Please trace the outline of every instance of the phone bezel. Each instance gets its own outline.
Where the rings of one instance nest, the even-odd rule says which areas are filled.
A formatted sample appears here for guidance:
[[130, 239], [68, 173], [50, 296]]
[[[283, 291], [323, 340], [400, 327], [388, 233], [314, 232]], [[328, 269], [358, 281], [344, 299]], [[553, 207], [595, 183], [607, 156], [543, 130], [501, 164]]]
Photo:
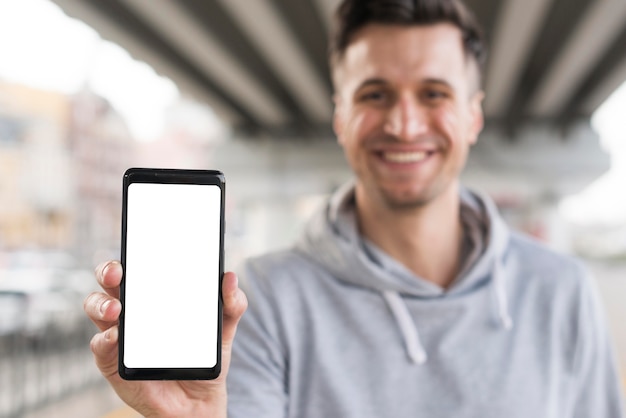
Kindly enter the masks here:
[[225, 192], [225, 178], [222, 172], [214, 170], [162, 169], [156, 168], [130, 168], [124, 173], [123, 182], [121, 262], [123, 268], [126, 264], [127, 214], [128, 190], [129, 186], [135, 183], [218, 185], [221, 194], [220, 221], [219, 287], [218, 306], [217, 344], [216, 351], [217, 356], [216, 365], [211, 368], [135, 368], [127, 367], [124, 363], [124, 326], [125, 286], [126, 282], [125, 267], [120, 287], [120, 298], [122, 309], [119, 320], [119, 334], [118, 345], [119, 349], [118, 364], [118, 372], [123, 379], [130, 380], [211, 380], [217, 378], [221, 371], [222, 309], [222, 287], [224, 255], [224, 224]]

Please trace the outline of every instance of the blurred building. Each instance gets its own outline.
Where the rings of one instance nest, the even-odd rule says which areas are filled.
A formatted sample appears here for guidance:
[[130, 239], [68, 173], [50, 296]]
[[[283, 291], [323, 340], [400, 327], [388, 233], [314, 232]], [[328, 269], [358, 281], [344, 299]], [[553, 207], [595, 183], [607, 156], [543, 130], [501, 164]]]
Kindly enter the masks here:
[[72, 254], [77, 264], [92, 266], [95, 253], [119, 248], [121, 208], [121, 177], [135, 154], [134, 143], [123, 119], [105, 100], [86, 90], [73, 96], [7, 83], [0, 83], [0, 250], [61, 250]]
[[27, 248], [67, 248], [72, 242], [72, 219], [74, 192], [72, 181], [72, 164], [68, 153], [67, 126], [71, 103], [61, 94], [0, 82], [0, 248], [8, 249]]
[[121, 213], [121, 185], [123, 173], [129, 166], [135, 155], [135, 146], [125, 121], [107, 101], [86, 89], [72, 97], [72, 109], [69, 127], [69, 141], [75, 167], [75, 178], [77, 195], [75, 220], [76, 230], [74, 245], [74, 252], [81, 265], [91, 266], [101, 259], [118, 258], [119, 252]]
[[136, 166], [167, 168], [203, 169], [212, 169], [214, 151], [217, 146], [225, 141], [230, 134], [224, 125], [207, 106], [187, 99], [180, 99], [169, 106], [163, 116], [162, 130], [158, 136], [151, 140], [141, 140], [136, 143], [136, 158], [133, 162]]

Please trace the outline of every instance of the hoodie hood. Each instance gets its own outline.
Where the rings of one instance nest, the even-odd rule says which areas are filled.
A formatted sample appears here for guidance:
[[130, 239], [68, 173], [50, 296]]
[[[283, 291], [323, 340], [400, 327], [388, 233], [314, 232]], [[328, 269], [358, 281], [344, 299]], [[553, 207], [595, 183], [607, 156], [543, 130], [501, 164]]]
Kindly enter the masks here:
[[465, 232], [464, 259], [459, 274], [449, 287], [445, 289], [416, 275], [359, 234], [355, 210], [354, 183], [350, 182], [333, 194], [326, 205], [312, 217], [298, 246], [306, 254], [321, 264], [341, 281], [378, 291], [386, 302], [398, 325], [405, 341], [408, 355], [414, 363], [424, 363], [427, 357], [422, 347], [418, 332], [403, 301], [404, 297], [433, 298], [458, 297], [490, 286], [493, 294], [493, 317], [502, 330], [511, 328], [512, 322], [508, 311], [503, 262], [509, 238], [509, 230], [498, 214], [494, 203], [487, 197], [464, 189], [460, 191], [461, 221]]
[[486, 284], [496, 262], [502, 261], [509, 237], [508, 229], [498, 214], [494, 203], [488, 198], [465, 189], [461, 189], [461, 217], [471, 249], [459, 275], [448, 289], [444, 289], [416, 275], [387, 255], [373, 243], [367, 241], [359, 234], [355, 212], [354, 183], [350, 182], [333, 194], [326, 205], [316, 213], [308, 224], [298, 246], [317, 261], [323, 265], [342, 281], [383, 292], [391, 291], [406, 295], [424, 298], [438, 297], [465, 293]]

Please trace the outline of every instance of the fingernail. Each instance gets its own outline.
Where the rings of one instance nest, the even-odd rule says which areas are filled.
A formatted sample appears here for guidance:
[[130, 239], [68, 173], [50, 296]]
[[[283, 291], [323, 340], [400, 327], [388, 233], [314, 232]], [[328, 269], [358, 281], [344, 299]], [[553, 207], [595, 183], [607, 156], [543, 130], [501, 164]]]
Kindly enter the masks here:
[[111, 302], [110, 300], [106, 300], [106, 301], [102, 303], [100, 308], [101, 314], [103, 314], [104, 315], [106, 310], [110, 304]]
[[109, 261], [111, 262], [107, 263], [103, 269], [103, 276], [112, 268], [116, 268], [121, 265], [120, 264], [120, 263], [116, 261]]
[[117, 327], [113, 327], [109, 329], [108, 329], [105, 334], [105, 340], [110, 343], [111, 342], [117, 341], [118, 335], [118, 331]]

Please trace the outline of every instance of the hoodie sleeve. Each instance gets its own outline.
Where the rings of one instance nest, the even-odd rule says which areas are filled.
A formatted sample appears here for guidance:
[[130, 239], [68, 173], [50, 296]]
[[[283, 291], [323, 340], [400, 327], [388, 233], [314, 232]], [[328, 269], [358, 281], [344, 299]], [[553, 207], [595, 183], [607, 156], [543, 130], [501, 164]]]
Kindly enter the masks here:
[[285, 417], [288, 403], [286, 388], [286, 356], [284, 346], [280, 341], [279, 320], [275, 307], [277, 305], [271, 302], [272, 294], [265, 285], [267, 281], [248, 263], [241, 278], [241, 286], [248, 298], [248, 309], [240, 321], [233, 345], [232, 360], [227, 380], [228, 390], [228, 418], [278, 418]]
[[617, 365], [606, 325], [606, 320], [595, 283], [590, 275], [586, 274], [581, 289], [578, 310], [578, 321], [579, 331], [576, 346], [575, 362], [574, 364], [576, 376], [576, 394], [573, 411], [573, 418], [601, 417], [606, 418], [624, 418], [623, 403], [623, 394], [619, 379]]

